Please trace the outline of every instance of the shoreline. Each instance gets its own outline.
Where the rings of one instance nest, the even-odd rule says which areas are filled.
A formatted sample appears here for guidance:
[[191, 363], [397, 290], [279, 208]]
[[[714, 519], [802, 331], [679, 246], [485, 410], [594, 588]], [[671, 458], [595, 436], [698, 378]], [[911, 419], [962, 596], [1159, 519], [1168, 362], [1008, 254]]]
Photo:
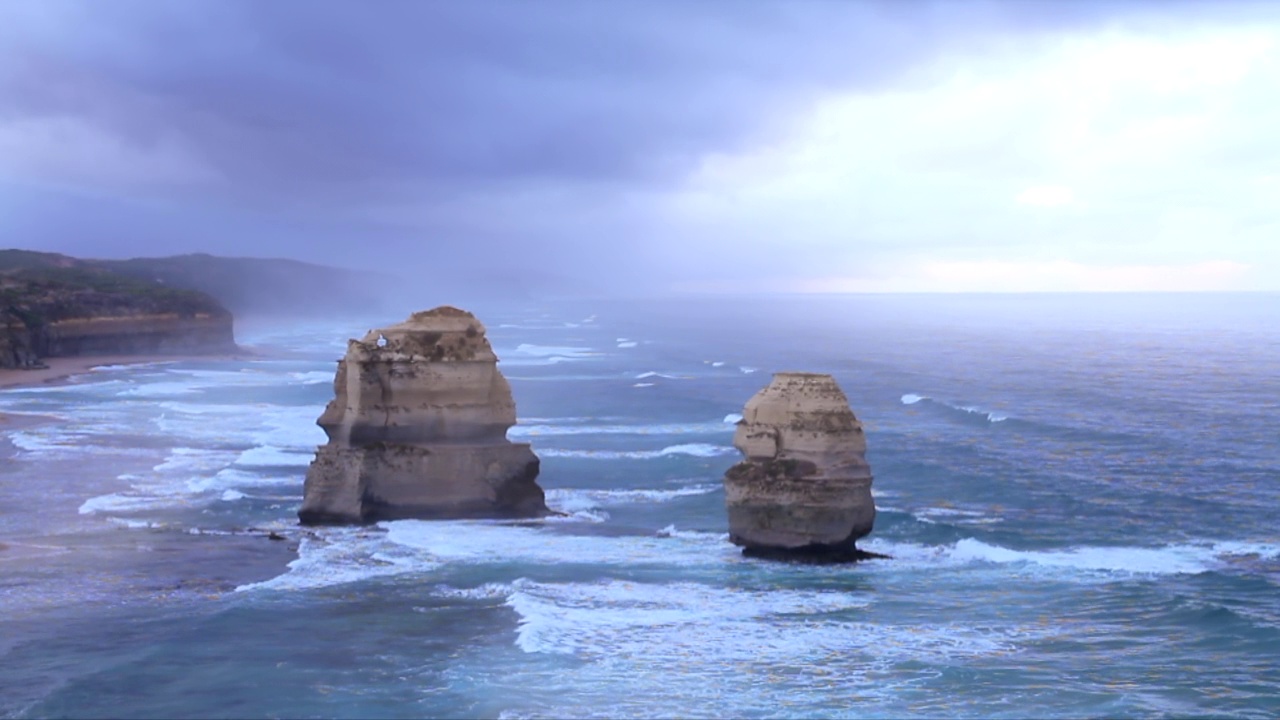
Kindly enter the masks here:
[[[120, 491], [123, 474], [136, 472], [153, 461], [122, 457], [84, 471], [75, 459], [26, 460], [11, 436], [35, 426], [77, 424], [73, 409], [39, 412], [0, 412], [0, 535], [0, 575], [13, 582], [10, 593], [0, 593], [0, 614], [30, 613], [57, 618], [74, 611], [75, 602], [66, 598], [110, 596], [116, 604], [142, 608], [183, 598], [204, 601], [229, 596], [237, 587], [266, 581], [287, 572], [305, 531], [295, 526], [254, 525], [221, 532], [194, 532], [186, 525], [131, 527], [79, 513], [79, 507], [89, 496]], [[0, 369], [0, 399], [10, 389], [102, 382], [116, 375], [114, 371], [93, 372], [104, 366], [164, 365], [187, 361], [230, 361], [270, 357], [254, 349], [243, 348], [240, 352], [210, 355], [100, 355], [47, 359], [48, 368], [33, 370]], [[33, 494], [25, 490], [37, 479], [52, 486], [48, 494]], [[37, 519], [14, 523], [10, 514]]]
[[96, 355], [49, 358], [43, 360], [49, 367], [37, 369], [0, 369], [0, 391], [7, 389], [61, 384], [73, 377], [90, 373], [97, 367], [120, 365], [145, 365], [200, 360], [234, 360], [261, 357], [259, 353], [247, 351], [239, 353], [200, 355], [187, 354], [179, 355]]
[[[161, 364], [201, 360], [236, 360], [266, 357], [261, 353], [243, 347], [239, 353], [204, 355], [185, 354], [181, 355], [93, 355], [51, 358], [42, 360], [49, 367], [36, 369], [0, 369], [0, 395], [9, 390], [45, 386], [70, 384], [73, 378], [91, 373], [98, 367]], [[23, 413], [7, 413], [0, 410], [0, 450], [3, 450], [3, 437], [10, 431], [32, 424], [59, 420], [58, 416]]]

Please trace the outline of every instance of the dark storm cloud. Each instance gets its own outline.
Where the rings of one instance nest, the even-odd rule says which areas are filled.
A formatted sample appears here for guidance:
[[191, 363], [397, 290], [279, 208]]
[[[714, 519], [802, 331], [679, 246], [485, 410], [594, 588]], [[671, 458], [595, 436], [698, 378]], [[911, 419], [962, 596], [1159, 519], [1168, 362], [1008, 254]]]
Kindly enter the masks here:
[[701, 152], [730, 147], [769, 123], [771, 116], [821, 86], [881, 75], [883, 55], [898, 52], [892, 44], [867, 53], [880, 13], [873, 5], [840, 10], [841, 28], [824, 26], [835, 7], [708, 3], [532, 2], [384, 2], [111, 3], [75, 6], [58, 36], [11, 51], [3, 88], [7, 114], [80, 116], [136, 147], [144, 148], [164, 132], [175, 133], [204, 162], [239, 188], [268, 186], [275, 192], [356, 187], [363, 194], [404, 180], [446, 184], [535, 179], [598, 181], [660, 179], [679, 171]]
[[[0, 30], [0, 128], [7, 127], [18, 154], [0, 164], [23, 229], [53, 247], [101, 247], [97, 254], [141, 254], [155, 236], [154, 253], [194, 250], [342, 259], [342, 238], [362, 237], [396, 252], [431, 238], [434, 257], [462, 261], [505, 247], [512, 262], [565, 261], [584, 247], [608, 250], [601, 233], [620, 243], [636, 242], [637, 197], [664, 191], [710, 153], [732, 151], [767, 141], [825, 91], [881, 88], [948, 47], [981, 42], [993, 32], [1032, 32], [1104, 21], [1116, 14], [1111, 4], [1026, 1], [1009, 3], [695, 2], [592, 0], [305, 2], [290, 0], [68, 3], [33, 0], [6, 8], [8, 30]], [[166, 237], [188, 217], [193, 228], [181, 238]]]

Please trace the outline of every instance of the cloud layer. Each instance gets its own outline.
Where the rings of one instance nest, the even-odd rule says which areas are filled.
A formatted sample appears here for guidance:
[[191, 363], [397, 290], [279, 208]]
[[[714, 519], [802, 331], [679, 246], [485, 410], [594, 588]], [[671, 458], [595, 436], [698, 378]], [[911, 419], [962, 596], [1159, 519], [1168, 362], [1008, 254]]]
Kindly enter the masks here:
[[992, 289], [1280, 289], [1280, 257], [1274, 249], [1280, 203], [1280, 14], [1271, 4], [887, 3], [514, 2], [149, 2], [32, 2], [0, 6], [0, 229], [18, 245], [101, 257], [186, 252], [289, 256], [337, 264], [423, 266], [500, 281], [521, 276], [631, 289], [966, 289], [947, 274], [965, 268]]

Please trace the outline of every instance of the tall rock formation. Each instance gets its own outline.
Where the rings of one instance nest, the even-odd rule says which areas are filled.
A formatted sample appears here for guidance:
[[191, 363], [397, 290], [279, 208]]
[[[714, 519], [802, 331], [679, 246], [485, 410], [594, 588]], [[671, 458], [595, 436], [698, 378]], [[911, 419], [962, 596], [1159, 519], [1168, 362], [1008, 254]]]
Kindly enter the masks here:
[[747, 458], [730, 468], [724, 477], [731, 541], [743, 547], [746, 555], [840, 561], [875, 557], [856, 548], [855, 541], [871, 532], [876, 512], [870, 490], [872, 478], [865, 456], [866, 444], [863, 430], [840, 387], [830, 375], [793, 372], [775, 373], [770, 384], [748, 400], [734, 437], [734, 444]]
[[497, 359], [485, 336], [485, 327], [471, 313], [445, 306], [414, 314], [405, 322], [368, 333], [362, 340], [350, 340], [345, 358], [339, 362], [334, 384], [335, 396], [317, 421], [330, 438], [319, 448], [306, 476], [300, 519], [303, 524], [355, 523], [404, 518], [423, 519], [537, 517], [548, 514], [543, 490], [536, 483], [540, 463], [528, 444], [508, 442], [506, 432], [517, 420], [510, 386], [496, 367]]

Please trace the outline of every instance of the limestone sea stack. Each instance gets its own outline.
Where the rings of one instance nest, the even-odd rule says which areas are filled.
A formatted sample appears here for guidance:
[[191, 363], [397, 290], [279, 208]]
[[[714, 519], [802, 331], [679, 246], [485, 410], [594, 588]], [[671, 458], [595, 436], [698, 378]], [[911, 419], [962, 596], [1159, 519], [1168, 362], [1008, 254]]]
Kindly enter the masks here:
[[543, 491], [536, 482], [540, 462], [528, 444], [509, 442], [505, 433], [516, 422], [515, 405], [509, 384], [496, 367], [497, 358], [485, 336], [485, 327], [469, 312], [445, 306], [413, 314], [408, 320], [349, 341], [346, 357], [339, 361], [334, 384], [335, 396], [316, 422], [328, 435], [328, 444], [319, 447], [307, 474], [299, 517], [303, 524], [364, 523], [390, 519], [522, 518], [548, 515]]
[[748, 401], [736, 429], [734, 444], [747, 458], [727, 470], [724, 478], [731, 542], [743, 547], [745, 555], [830, 561], [845, 561], [877, 556], [857, 550], [855, 542], [872, 531], [876, 511], [871, 493], [872, 476], [865, 458], [866, 444], [863, 430], [840, 387], [830, 375], [794, 372], [775, 373], [771, 383]]

